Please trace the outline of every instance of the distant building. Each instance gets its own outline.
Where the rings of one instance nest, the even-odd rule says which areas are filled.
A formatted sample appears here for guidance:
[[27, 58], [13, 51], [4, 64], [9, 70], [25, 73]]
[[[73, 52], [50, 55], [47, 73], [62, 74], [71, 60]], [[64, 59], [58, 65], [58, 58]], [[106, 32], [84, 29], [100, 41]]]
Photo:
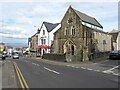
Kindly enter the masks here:
[[5, 43], [0, 43], [0, 53], [3, 53], [3, 51], [6, 51], [6, 47]]
[[[109, 35], [109, 33], [103, 31], [103, 27], [96, 19], [81, 12], [74, 9], [70, 6], [64, 16], [61, 22], [61, 26], [54, 34], [54, 53], [61, 54], [66, 54], [66, 60], [69, 61], [75, 61], [77, 60], [82, 61], [89, 60], [92, 53], [107, 52], [111, 51], [111, 35]], [[100, 55], [99, 53], [98, 55]]]
[[117, 43], [117, 50], [120, 50], [120, 31], [118, 32]]
[[112, 50], [120, 50], [120, 46], [119, 48], [120, 44], [120, 31], [114, 29], [110, 32], [109, 32], [111, 36], [112, 34]]
[[36, 48], [38, 45], [38, 34], [37, 36], [38, 33], [38, 32], [34, 34], [31, 38], [29, 43], [30, 51], [36, 52]]
[[37, 55], [40, 56], [41, 56], [45, 53], [50, 53], [51, 48], [54, 40], [53, 41], [54, 37], [54, 34], [53, 33], [57, 31], [60, 27], [60, 23], [55, 23], [55, 24], [47, 22], [43, 22], [43, 23], [39, 31], [38, 36], [38, 44], [36, 48], [37, 50]]

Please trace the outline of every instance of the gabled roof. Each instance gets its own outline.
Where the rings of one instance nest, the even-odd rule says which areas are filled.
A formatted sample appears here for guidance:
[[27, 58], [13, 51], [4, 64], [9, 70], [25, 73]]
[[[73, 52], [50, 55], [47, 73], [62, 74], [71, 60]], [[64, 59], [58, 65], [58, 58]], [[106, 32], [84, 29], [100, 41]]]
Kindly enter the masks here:
[[79, 11], [72, 8], [81, 19], [83, 21], [93, 25], [97, 26], [101, 28], [103, 28], [103, 26], [94, 18], [83, 13]]
[[55, 23], [55, 24], [47, 22], [43, 22], [43, 23], [47, 29], [48, 32], [50, 32], [61, 23]]

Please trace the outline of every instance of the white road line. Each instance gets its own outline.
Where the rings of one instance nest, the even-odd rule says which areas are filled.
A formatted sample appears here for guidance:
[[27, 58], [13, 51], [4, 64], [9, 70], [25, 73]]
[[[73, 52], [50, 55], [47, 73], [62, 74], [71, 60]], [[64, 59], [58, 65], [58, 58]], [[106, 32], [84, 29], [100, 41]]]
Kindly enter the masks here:
[[70, 67], [74, 67], [76, 66], [72, 66]]
[[83, 69], [87, 69], [85, 67], [81, 67]]
[[86, 69], [88, 70], [92, 70], [94, 69], [88, 68]]
[[36, 65], [36, 63], [31, 63], [34, 65]]
[[103, 71], [101, 72], [108, 74], [112, 73], [112, 71], [107, 72]]
[[52, 70], [46, 67], [43, 68], [51, 72], [58, 74], [61, 74], [59, 72]]
[[113, 73], [113, 75], [120, 76], [120, 74]]
[[114, 67], [110, 69], [109, 70], [109, 71], [113, 70], [119, 67], [120, 65]]
[[39, 66], [41, 65], [37, 64], [35, 65]]
[[110, 69], [103, 71], [104, 72], [110, 72], [115, 69], [119, 67], [120, 65], [119, 65], [117, 66], [116, 66]]
[[69, 67], [72, 65], [65, 65]]

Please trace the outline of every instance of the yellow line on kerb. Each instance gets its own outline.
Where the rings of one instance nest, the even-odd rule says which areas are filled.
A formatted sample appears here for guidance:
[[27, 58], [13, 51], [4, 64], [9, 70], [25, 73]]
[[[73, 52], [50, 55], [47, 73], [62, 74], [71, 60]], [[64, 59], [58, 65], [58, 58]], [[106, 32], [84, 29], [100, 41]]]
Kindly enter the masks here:
[[17, 75], [19, 79], [22, 89], [25, 90], [25, 88], [28, 90], [29, 90], [29, 88], [26, 81], [25, 80], [17, 64], [14, 62], [15, 70], [16, 68]]

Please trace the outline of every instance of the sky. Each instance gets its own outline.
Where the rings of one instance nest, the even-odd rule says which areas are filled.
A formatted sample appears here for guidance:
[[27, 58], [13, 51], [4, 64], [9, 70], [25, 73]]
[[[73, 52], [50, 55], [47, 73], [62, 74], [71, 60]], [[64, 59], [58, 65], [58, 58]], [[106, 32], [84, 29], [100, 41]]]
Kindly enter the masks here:
[[44, 21], [54, 23], [60, 23], [65, 13], [70, 5], [75, 9], [86, 14], [95, 18], [96, 18], [103, 27], [103, 31], [108, 32], [109, 32], [113, 29], [117, 29], [118, 31], [118, 1], [120, 0], [109, 0], [109, 3], [108, 0], [43, 0], [4, 0], [0, 0], [0, 42], [3, 42], [7, 44], [16, 45], [20, 46], [21, 45], [26, 46], [28, 41], [29, 36], [30, 37], [37, 32], [37, 28], [40, 28], [43, 22]]

